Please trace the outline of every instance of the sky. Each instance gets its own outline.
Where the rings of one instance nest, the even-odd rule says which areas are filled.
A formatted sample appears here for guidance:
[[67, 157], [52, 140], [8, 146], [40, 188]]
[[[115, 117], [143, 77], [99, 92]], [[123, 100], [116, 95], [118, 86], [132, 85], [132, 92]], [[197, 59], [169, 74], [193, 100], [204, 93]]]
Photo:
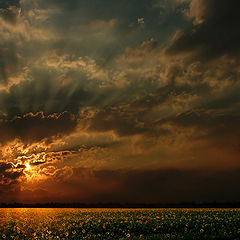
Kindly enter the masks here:
[[163, 202], [240, 201], [240, 81], [240, 16], [239, 12], [240, 4], [238, 0], [221, 1], [217, 0], [36, 0], [0, 0], [0, 202], [42, 203], [47, 202], [76, 202], [159, 203]]

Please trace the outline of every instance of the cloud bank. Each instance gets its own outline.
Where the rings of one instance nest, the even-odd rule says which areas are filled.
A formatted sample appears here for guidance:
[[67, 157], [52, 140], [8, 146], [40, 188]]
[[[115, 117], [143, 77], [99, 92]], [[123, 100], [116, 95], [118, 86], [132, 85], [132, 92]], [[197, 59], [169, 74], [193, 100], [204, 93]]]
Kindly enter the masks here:
[[[112, 2], [108, 0], [90, 2], [79, 0], [66, 1], [20, 0], [0, 1], [0, 160], [0, 190], [3, 200], [10, 201], [56, 201], [60, 199], [76, 200], [123, 201], [177, 201], [212, 201], [239, 200], [239, 192], [232, 187], [239, 181], [237, 175], [239, 166], [239, 114], [240, 102], [239, 27], [238, 1], [197, 0], [177, 1], [149, 0]], [[31, 168], [27, 170], [25, 164], [29, 164]]]

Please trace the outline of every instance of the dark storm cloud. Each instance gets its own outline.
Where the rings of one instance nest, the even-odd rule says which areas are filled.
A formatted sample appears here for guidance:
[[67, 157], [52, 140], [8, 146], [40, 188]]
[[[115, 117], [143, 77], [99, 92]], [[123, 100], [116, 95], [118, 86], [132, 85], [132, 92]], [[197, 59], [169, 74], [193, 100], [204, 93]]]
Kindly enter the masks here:
[[[38, 0], [35, 5], [39, 9], [49, 10], [50, 9], [60, 9], [60, 11], [48, 16], [45, 25], [62, 36], [57, 43], [53, 43], [53, 47], [57, 48], [59, 52], [64, 53], [68, 52], [80, 56], [86, 55], [91, 56], [106, 57], [105, 61], [107, 62], [122, 51], [126, 46], [135, 46], [143, 41], [152, 37], [161, 37], [162, 41], [166, 41], [172, 31], [182, 24], [186, 22], [182, 16], [181, 9], [173, 4], [174, 1], [167, 2], [162, 0], [158, 1], [154, 0], [129, 1], [125, 0], [121, 1], [116, 1], [104, 0], [100, 2], [94, 0], [90, 2], [86, 0], [62, 1], [51, 0], [47, 1]], [[137, 22], [139, 17], [144, 17], [145, 21], [145, 26], [143, 29]], [[23, 4], [23, 11], [32, 8], [31, 4]], [[114, 24], [111, 29], [109, 27], [105, 28], [112, 19]], [[106, 24], [102, 25], [97, 24], [102, 22]]]
[[[104, 19], [109, 20], [113, 18], [118, 18], [122, 23], [129, 24], [133, 22], [137, 23], [138, 18], [142, 16], [147, 17], [146, 21], [148, 22], [150, 27], [154, 28], [157, 26], [152, 26], [158, 24], [160, 19], [159, 12], [162, 11], [163, 12], [168, 10], [165, 1], [159, 1], [159, 6], [163, 5], [162, 6], [161, 10], [159, 8], [155, 8], [154, 5], [157, 2], [154, 0], [136, 0], [128, 1], [126, 0], [115, 2], [114, 3], [110, 0], [104, 0], [100, 2], [96, 1], [92, 1], [92, 3], [86, 0], [76, 0], [68, 1], [60, 0], [62, 1], [54, 0], [48, 1], [38, 1], [39, 8], [59, 7], [64, 10], [64, 14], [66, 14], [70, 17], [64, 21], [57, 19], [56, 24], [64, 23], [63, 28], [69, 25], [69, 23], [73, 24], [80, 20], [80, 23], [87, 23], [95, 19]], [[72, 13], [82, 12], [82, 15], [71, 14]], [[174, 16], [176, 19], [181, 14]], [[176, 11], [175, 14], [179, 14]], [[170, 21], [174, 21], [174, 19]]]
[[[31, 195], [28, 191], [18, 193], [21, 195], [21, 201], [36, 202], [56, 201], [71, 202], [81, 202], [96, 203], [100, 202], [133, 203], [165, 203], [194, 202], [205, 201], [209, 202], [216, 201], [240, 201], [240, 191], [238, 187], [240, 179], [240, 173], [239, 169], [227, 171], [216, 171], [208, 169], [196, 170], [159, 169], [151, 170], [135, 169], [137, 170], [94, 170], [86, 168], [71, 168], [67, 167], [58, 170], [49, 168], [44, 170], [48, 171], [48, 175], [54, 175], [53, 179], [49, 180], [48, 185], [50, 188], [41, 192], [38, 196]], [[11, 188], [7, 185], [1, 185], [1, 193], [5, 192], [8, 186], [8, 193], [5, 197], [6, 200], [10, 192], [9, 191], [14, 189], [17, 185], [18, 179], [23, 173], [12, 175], [6, 172], [11, 170], [11, 166], [6, 166], [0, 164], [0, 175], [4, 181], [12, 184]], [[14, 194], [14, 199], [17, 197]]]
[[[120, 136], [129, 136], [137, 134], [164, 135], [171, 133], [163, 129], [159, 128], [162, 124], [168, 122], [169, 118], [166, 118], [165, 114], [161, 113], [156, 113], [155, 119], [151, 115], [151, 111], [155, 108], [162, 107], [166, 107], [170, 108], [173, 100], [174, 103], [174, 99], [180, 97], [185, 94], [190, 94], [198, 96], [211, 93], [211, 88], [207, 84], [201, 83], [195, 85], [197, 86], [192, 86], [189, 84], [176, 85], [173, 80], [173, 82], [168, 84], [167, 86], [161, 87], [150, 93], [128, 104], [124, 105], [118, 105], [110, 107], [97, 111], [89, 120], [89, 130], [101, 132], [113, 130]], [[169, 110], [169, 113], [165, 113], [171, 116], [171, 120], [176, 118], [176, 112]], [[162, 119], [162, 122], [156, 120], [157, 119]], [[177, 73], [173, 73], [174, 76]], [[233, 100], [234, 102], [237, 100]]]
[[210, 112], [203, 110], [190, 110], [190, 111], [180, 114], [171, 120], [170, 118], [169, 121], [180, 125], [181, 126], [197, 126], [202, 128], [211, 129], [215, 129], [217, 134], [217, 132], [225, 132], [223, 131], [229, 132], [229, 130], [233, 131], [233, 132], [237, 130], [237, 126], [240, 119], [240, 115], [237, 113], [223, 114], [219, 113], [216, 111], [215, 113], [210, 111]]
[[57, 136], [68, 134], [74, 130], [77, 124], [77, 120], [76, 120], [75, 116], [68, 112], [64, 112], [60, 114], [45, 115], [41, 111], [35, 114], [29, 113], [21, 117], [19, 115], [11, 120], [5, 119], [0, 119], [0, 126], [1, 138], [0, 142], [3, 144], [16, 138], [18, 138], [25, 142], [29, 143], [41, 140], [48, 137]]
[[17, 18], [17, 17], [19, 14], [20, 3], [19, 0], [1, 0], [0, 3], [0, 17], [6, 21], [12, 24], [16, 24]]
[[[238, 186], [240, 179], [239, 170], [215, 172], [215, 171], [206, 169], [200, 170], [178, 170], [174, 169], [164, 170], [98, 170], [94, 171], [94, 170], [79, 168], [81, 169], [73, 169], [73, 176], [68, 181], [66, 188], [71, 183], [73, 188], [76, 183], [85, 192], [82, 196], [66, 190], [65, 194], [70, 196], [74, 199], [92, 202], [120, 202], [124, 203], [129, 202], [140, 203], [144, 202], [151, 203], [193, 201], [235, 201], [240, 200], [240, 192]], [[67, 200], [71, 203], [71, 198]]]
[[[4, 39], [6, 38], [1, 35], [5, 33], [1, 33], [0, 48], [0, 84], [7, 84], [10, 76], [14, 76], [17, 73], [19, 64], [19, 59], [16, 42], [8, 39], [6, 40]], [[1, 2], [0, 0], [0, 21], [4, 21], [10, 24], [16, 24], [17, 20], [17, 16], [19, 15], [20, 11], [19, 6], [20, 8], [20, 4], [18, 0], [5, 0], [7, 1], [2, 0]]]
[[20, 3], [19, 0], [0, 0], [0, 8], [5, 9], [6, 9], [11, 6], [13, 6], [20, 7]]
[[11, 191], [17, 187], [19, 182], [18, 181], [19, 178], [24, 175], [23, 172], [23, 168], [19, 168], [14, 170], [15, 167], [10, 163], [4, 162], [0, 162], [0, 197], [3, 193]]
[[[11, 163], [1, 162], [0, 161], [0, 166], [1, 182], [3, 182], [5, 184], [11, 184], [22, 175], [22, 171], [18, 172], [10, 171], [14, 169], [13, 165]], [[10, 179], [10, 183], [9, 181]]]
[[[170, 170], [158, 171], [134, 171], [126, 174], [125, 186], [129, 191], [133, 193], [132, 200], [137, 199], [148, 202], [150, 201], [155, 202], [157, 198], [160, 201], [170, 202], [183, 201], [213, 201], [217, 199], [219, 201], [236, 200], [240, 198], [240, 191], [237, 190], [237, 183], [239, 180], [239, 171], [214, 173], [215, 172], [205, 173], [205, 171], [192, 171]], [[144, 191], [145, 197], [141, 196]]]
[[17, 85], [12, 86], [9, 91], [1, 91], [0, 102], [1, 109], [4, 114], [6, 114], [10, 119], [17, 115], [23, 115], [29, 112], [36, 112], [43, 111], [47, 114], [56, 113], [60, 113], [65, 111], [69, 111], [75, 114], [77, 114], [79, 110], [79, 107], [84, 105], [88, 99], [92, 98], [91, 93], [87, 92], [81, 85], [81, 83], [77, 84], [73, 81], [67, 84], [60, 84], [58, 81], [54, 80], [56, 76], [51, 74], [39, 71], [35, 76], [35, 81], [24, 81]]
[[[115, 55], [119, 54], [119, 49], [123, 50], [128, 44], [133, 45], [140, 43], [149, 37], [138, 30], [137, 20], [140, 15], [144, 15], [149, 30], [145, 32], [151, 36], [155, 33], [156, 25], [161, 25], [161, 19], [159, 19], [159, 11], [164, 12], [170, 12], [175, 11], [174, 8], [165, 7], [165, 1], [158, 1], [158, 7], [154, 7], [156, 1], [131, 1], [117, 2], [105, 1], [100, 4], [97, 1], [91, 4], [87, 1], [44, 1], [38, 0], [34, 4], [29, 1], [21, 1], [22, 13], [21, 18], [29, 25], [22, 26], [21, 30], [28, 36], [22, 35], [19, 42], [17, 37], [9, 47], [4, 44], [1, 50], [3, 52], [0, 57], [0, 74], [3, 83], [9, 83], [9, 78], [13, 75], [18, 78], [11, 81], [22, 81], [22, 82], [11, 87], [9, 92], [2, 91], [0, 99], [1, 111], [9, 117], [25, 114], [29, 112], [36, 112], [43, 111], [47, 114], [66, 111], [77, 113], [82, 106], [91, 105], [95, 106], [110, 100], [119, 102], [124, 98], [128, 98], [132, 95], [138, 95], [138, 91], [142, 87], [138, 87], [133, 82], [131, 89], [119, 91], [115, 89], [104, 90], [99, 87], [101, 82], [98, 78], [87, 82], [94, 87], [89, 91], [91, 87], [85, 85], [89, 76], [78, 77], [81, 73], [70, 69], [67, 73], [63, 73], [61, 77], [73, 80], [67, 84], [59, 84], [58, 80], [60, 75], [58, 69], [53, 69], [48, 66], [39, 66], [40, 61], [45, 62], [49, 58], [39, 59], [42, 56], [49, 56], [50, 49], [59, 53], [59, 60], [62, 54], [71, 54], [75, 57], [86, 55], [95, 55], [103, 60], [99, 62], [104, 65], [105, 60], [109, 61], [105, 54], [107, 52], [104, 46], [110, 50], [111, 54]], [[57, 33], [57, 39], [47, 41], [40, 38], [36, 39], [31, 35], [42, 29], [48, 30], [52, 33]], [[111, 27], [116, 24], [116, 29], [110, 34], [114, 41], [110, 44], [107, 40], [109, 35], [105, 35], [105, 29], [100, 28], [105, 25]], [[3, 7], [12, 6], [18, 7], [17, 1], [10, 1], [7, 3], [2, 3]], [[128, 40], [122, 38], [122, 31], [131, 32]], [[176, 23], [180, 22], [174, 19], [172, 23], [174, 29]], [[133, 28], [128, 26], [133, 22], [137, 24]], [[24, 74], [26, 69], [32, 74], [30, 75]], [[176, 18], [182, 18], [178, 11]], [[26, 29], [29, 30], [29, 35], [25, 33]], [[103, 39], [98, 39], [98, 36], [103, 36]], [[30, 78], [32, 81], [23, 81]], [[36, 13], [36, 21], [33, 20]], [[57, 67], [63, 69], [62, 65]], [[119, 97], [115, 100], [113, 96]], [[34, 68], [39, 68], [36, 72]], [[107, 69], [110, 73], [112, 69]], [[101, 51], [100, 55], [96, 52]], [[159, 6], [163, 6], [160, 10]], [[28, 28], [30, 25], [32, 29]]]
[[234, 150], [232, 154], [238, 154], [240, 141], [240, 135], [239, 126], [240, 116], [238, 110], [234, 111], [228, 111], [220, 109], [203, 109], [192, 109], [172, 117], [162, 119], [156, 123], [156, 126], [161, 126], [165, 124], [169, 124], [180, 129], [185, 129], [186, 132], [189, 129], [194, 129], [194, 134], [191, 135], [190, 140], [193, 141], [198, 139], [204, 140], [204, 139], [210, 143], [212, 147], [215, 147], [225, 149], [229, 148]]
[[239, 12], [240, 2], [237, 0], [222, 1], [214, 0], [192, 0], [189, 15], [194, 18], [192, 27], [186, 30], [180, 31], [176, 34], [171, 45], [167, 48], [166, 53], [170, 55], [174, 55], [184, 53], [190, 53], [195, 58], [201, 60], [210, 60], [223, 55], [228, 55], [237, 57], [239, 53], [240, 47], [239, 43], [240, 39], [240, 33], [239, 29], [240, 17]]
[[113, 130], [117, 132], [120, 136], [126, 136], [144, 132], [147, 130], [138, 120], [135, 115], [130, 112], [129, 113], [122, 111], [109, 110], [105, 111], [103, 111], [105, 110], [98, 112], [91, 121], [89, 130], [98, 131], [102, 132], [107, 131]]
[[[164, 117], [157, 123], [162, 124], [168, 122], [184, 127], [195, 126], [203, 129], [207, 129], [211, 131], [215, 134], [220, 135], [225, 132], [231, 134], [237, 133], [238, 129], [239, 116], [239, 105], [240, 101], [239, 90], [239, 84], [233, 84], [228, 88], [224, 91], [224, 95], [220, 90], [219, 96], [214, 96], [212, 93], [213, 89], [207, 85], [199, 84], [196, 89], [188, 85], [180, 87], [184, 92], [191, 92], [203, 97], [205, 92], [205, 99], [200, 101], [199, 106], [190, 109], [176, 114], [169, 117]], [[176, 93], [180, 93], [176, 91]]]
[[16, 46], [14, 42], [0, 42], [0, 83], [5, 84], [7, 84], [9, 80], [9, 77], [16, 74], [18, 70], [19, 66], [19, 57], [17, 54]]

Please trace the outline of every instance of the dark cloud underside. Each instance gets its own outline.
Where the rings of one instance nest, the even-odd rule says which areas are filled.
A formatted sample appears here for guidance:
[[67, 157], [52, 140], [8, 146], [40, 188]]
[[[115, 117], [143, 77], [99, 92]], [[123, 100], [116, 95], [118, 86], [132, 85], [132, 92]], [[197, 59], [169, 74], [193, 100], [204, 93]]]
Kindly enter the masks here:
[[5, 197], [1, 195], [10, 191], [16, 191], [17, 188], [18, 190], [18, 184], [19, 184], [18, 180], [22, 175], [23, 177], [23, 173], [21, 169], [17, 171], [13, 171], [14, 168], [12, 164], [11, 163], [1, 162], [0, 163], [0, 194], [1, 198], [3, 197]]
[[220, 56], [229, 55], [237, 57], [239, 54], [239, 46], [240, 34], [238, 28], [240, 20], [239, 11], [240, 3], [236, 0], [225, 1], [209, 0], [193, 0], [190, 12], [195, 22], [191, 28], [179, 32], [171, 45], [167, 48], [167, 54], [174, 55], [189, 52], [193, 52], [193, 57], [194, 57], [203, 61], [207, 61]]
[[[40, 199], [45, 202], [51, 199], [70, 202], [74, 199], [81, 202], [85, 201], [89, 203], [108, 202], [113, 202], [124, 203], [128, 202], [139, 203], [169, 203], [203, 201], [203, 202], [216, 201], [240, 201], [240, 192], [238, 187], [239, 177], [239, 170], [218, 172], [206, 170], [192, 171], [183, 171], [174, 169], [164, 170], [134, 170], [127, 171], [125, 170], [109, 170], [93, 171], [89, 169], [78, 168], [80, 169], [74, 169], [72, 177], [62, 184], [61, 190], [55, 186], [60, 186], [56, 181], [52, 187], [59, 190], [58, 197], [54, 196], [49, 197], [49, 193], [43, 190], [38, 198], [34, 198], [37, 193], [31, 191], [26, 195], [19, 196], [18, 200], [30, 202]], [[79, 188], [78, 192], [75, 188]], [[61, 178], [59, 173], [59, 178]]]
[[1, 143], [5, 143], [13, 140], [16, 138], [18, 138], [24, 142], [33, 142], [42, 140], [42, 139], [54, 136], [60, 136], [66, 134], [71, 133], [76, 127], [77, 122], [75, 117], [71, 113], [65, 112], [61, 114], [54, 114], [46, 116], [41, 112], [35, 114], [31, 113], [27, 114], [21, 117], [16, 116], [13, 120], [1, 120], [0, 125], [0, 131], [2, 136], [1, 139]]

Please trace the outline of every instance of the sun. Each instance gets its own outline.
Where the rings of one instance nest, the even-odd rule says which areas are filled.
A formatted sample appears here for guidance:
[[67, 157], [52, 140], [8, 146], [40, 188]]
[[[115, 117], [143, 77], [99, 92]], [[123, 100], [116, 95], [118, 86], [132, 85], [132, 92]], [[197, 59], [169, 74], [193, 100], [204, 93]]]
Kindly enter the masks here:
[[28, 171], [29, 170], [30, 170], [31, 167], [29, 163], [26, 163], [25, 166], [26, 168], [24, 169]]

